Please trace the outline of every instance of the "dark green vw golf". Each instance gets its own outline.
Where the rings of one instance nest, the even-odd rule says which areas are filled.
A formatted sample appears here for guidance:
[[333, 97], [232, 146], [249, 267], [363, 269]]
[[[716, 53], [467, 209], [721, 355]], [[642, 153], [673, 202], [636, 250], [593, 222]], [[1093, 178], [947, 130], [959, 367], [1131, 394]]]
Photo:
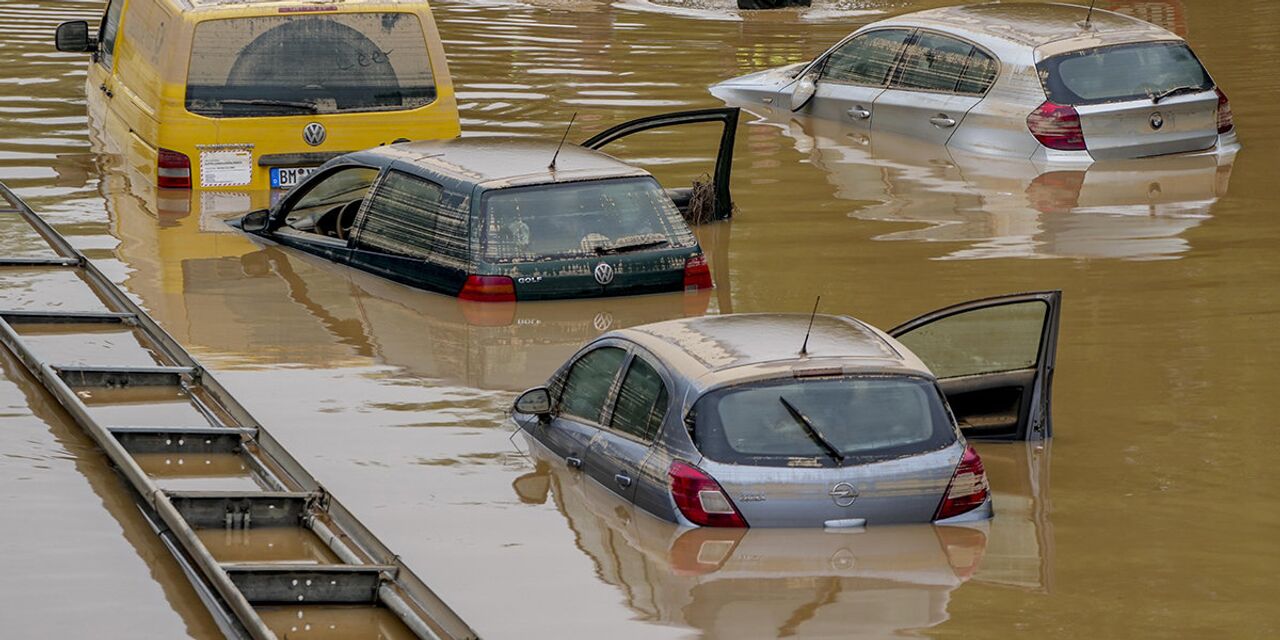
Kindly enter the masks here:
[[[730, 210], [728, 183], [737, 110], [712, 109], [646, 118], [612, 128], [580, 145], [484, 138], [396, 144], [343, 155], [328, 161], [271, 209], [253, 212], [231, 223], [245, 232], [420, 288], [481, 302], [630, 295], [712, 287], [708, 264], [680, 209], [696, 199], [712, 209], [712, 217], [727, 217]], [[710, 121], [723, 122], [724, 129], [713, 182], [703, 194], [692, 198], [689, 189], [663, 189], [651, 174], [595, 149], [622, 136], [656, 127]]]

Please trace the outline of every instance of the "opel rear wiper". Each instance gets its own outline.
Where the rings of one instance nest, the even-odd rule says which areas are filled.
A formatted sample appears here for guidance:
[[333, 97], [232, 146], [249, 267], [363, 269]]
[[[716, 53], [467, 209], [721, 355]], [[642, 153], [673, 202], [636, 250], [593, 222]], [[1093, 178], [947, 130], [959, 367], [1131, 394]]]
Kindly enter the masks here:
[[271, 107], [283, 107], [304, 110], [313, 113], [318, 113], [320, 109], [314, 104], [309, 102], [287, 101], [260, 99], [226, 99], [218, 101], [222, 104], [230, 105], [266, 106]]
[[598, 246], [595, 250], [597, 254], [615, 254], [662, 246], [669, 244], [669, 241], [665, 239], [649, 240], [628, 244], [606, 246]]
[[822, 448], [838, 463], [843, 463], [845, 456], [828, 440], [817, 429], [809, 419], [805, 416], [789, 401], [785, 397], [780, 395], [779, 400], [784, 406], [792, 417], [801, 425], [812, 440]]
[[1159, 104], [1160, 101], [1166, 98], [1183, 93], [1196, 92], [1205, 90], [1201, 85], [1185, 85], [1172, 88], [1156, 94], [1151, 94], [1153, 104]]

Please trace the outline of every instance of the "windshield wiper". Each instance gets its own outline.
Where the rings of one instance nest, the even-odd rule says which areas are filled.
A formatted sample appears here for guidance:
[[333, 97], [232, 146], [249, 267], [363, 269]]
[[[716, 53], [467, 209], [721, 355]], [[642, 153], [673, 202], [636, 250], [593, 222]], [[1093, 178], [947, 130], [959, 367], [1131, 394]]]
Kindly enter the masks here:
[[1156, 94], [1148, 94], [1152, 97], [1153, 104], [1157, 104], [1163, 99], [1184, 93], [1205, 91], [1202, 85], [1183, 85], [1166, 90]]
[[622, 253], [667, 245], [669, 241], [665, 239], [660, 239], [656, 240], [647, 240], [635, 243], [607, 246], [599, 246], [595, 248], [596, 253], [601, 255]]
[[779, 400], [784, 406], [792, 417], [801, 425], [812, 440], [822, 448], [838, 463], [842, 464], [846, 457], [820, 432], [817, 429], [809, 419], [805, 416], [789, 401], [785, 397], [780, 395]]
[[218, 101], [224, 105], [242, 105], [255, 106], [284, 107], [307, 111], [313, 113], [318, 113], [319, 109], [314, 103], [293, 101], [286, 101], [263, 99], [225, 99]]

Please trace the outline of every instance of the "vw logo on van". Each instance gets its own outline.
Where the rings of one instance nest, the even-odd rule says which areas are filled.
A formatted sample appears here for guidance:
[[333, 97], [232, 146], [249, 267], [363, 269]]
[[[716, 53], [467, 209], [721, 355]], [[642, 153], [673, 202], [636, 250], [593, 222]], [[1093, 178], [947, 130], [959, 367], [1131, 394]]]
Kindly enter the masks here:
[[596, 281], [602, 285], [608, 285], [613, 281], [615, 274], [614, 268], [608, 264], [603, 262], [594, 267], [594, 276]]
[[837, 506], [844, 507], [850, 506], [855, 502], [859, 495], [856, 489], [848, 482], [841, 482], [836, 485], [830, 490], [829, 494]]
[[1150, 125], [1153, 130], [1158, 130], [1162, 128], [1164, 124], [1164, 119], [1161, 113], [1155, 111], [1150, 117], [1149, 121]]
[[303, 133], [303, 138], [305, 142], [312, 146], [318, 146], [324, 143], [327, 138], [327, 132], [324, 126], [316, 121], [305, 126]]

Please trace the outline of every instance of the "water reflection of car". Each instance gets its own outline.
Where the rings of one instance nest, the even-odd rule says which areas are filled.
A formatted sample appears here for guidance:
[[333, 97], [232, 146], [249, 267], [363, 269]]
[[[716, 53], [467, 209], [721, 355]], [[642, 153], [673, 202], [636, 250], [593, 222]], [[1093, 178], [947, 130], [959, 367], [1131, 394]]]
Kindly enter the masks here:
[[1050, 435], [1049, 401], [1061, 295], [1048, 292], [983, 299], [932, 312], [884, 333], [852, 318], [826, 315], [740, 314], [668, 321], [609, 333], [585, 346], [553, 376], [547, 387], [532, 388], [515, 401], [515, 418], [532, 439], [603, 486], [658, 517], [687, 526], [754, 527], [848, 527], [913, 522], [957, 522], [990, 517], [991, 509], [982, 461], [963, 436], [1025, 440]]
[[[731, 207], [727, 190], [736, 108], [670, 114], [624, 123], [580, 145], [468, 138], [439, 142], [405, 143], [349, 154], [329, 162], [273, 208], [249, 213], [235, 223], [246, 232], [417, 287], [481, 302], [613, 296], [712, 288], [709, 264], [673, 196], [688, 208], [699, 206], [711, 211]], [[665, 191], [648, 172], [596, 150], [618, 137], [654, 128], [708, 121], [724, 124], [714, 183], [698, 198], [688, 189]]]
[[941, 8], [911, 13], [866, 25], [813, 61], [745, 75], [714, 85], [712, 92], [727, 102], [745, 107], [768, 105], [838, 122], [853, 132], [894, 132], [963, 150], [994, 155], [1074, 163], [1186, 153], [1231, 151], [1238, 147], [1228, 100], [1180, 36], [1137, 19], [1112, 12], [1068, 5], [993, 3]]

